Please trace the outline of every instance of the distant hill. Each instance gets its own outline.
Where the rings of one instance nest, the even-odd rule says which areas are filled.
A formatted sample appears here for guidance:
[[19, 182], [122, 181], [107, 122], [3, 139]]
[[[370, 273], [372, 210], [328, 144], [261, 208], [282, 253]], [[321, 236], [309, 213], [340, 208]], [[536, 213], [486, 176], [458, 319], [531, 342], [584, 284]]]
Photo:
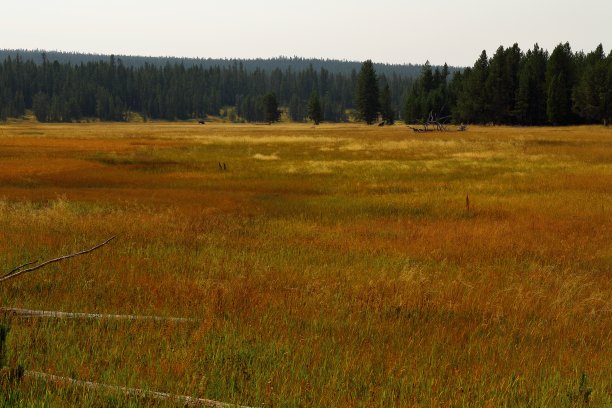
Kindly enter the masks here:
[[[116, 60], [120, 59], [125, 66], [141, 67], [148, 63], [157, 66], [162, 66], [168, 63], [173, 64], [178, 63], [188, 67], [196, 65], [206, 67], [218, 66], [225, 67], [240, 63], [247, 71], [252, 72], [258, 68], [265, 71], [271, 71], [278, 68], [284, 71], [289, 68], [295, 71], [302, 71], [308, 69], [311, 65], [316, 70], [323, 68], [333, 73], [338, 73], [350, 76], [353, 70], [358, 71], [362, 62], [326, 59], [318, 59], [294, 57], [281, 57], [266, 59], [223, 59], [201, 58], [154, 57], [115, 55]], [[68, 52], [37, 50], [22, 50], [0, 49], [0, 63], [8, 57], [14, 58], [18, 55], [25, 60], [32, 60], [37, 63], [42, 63], [42, 56], [44, 52], [50, 62], [54, 62], [77, 64], [89, 62], [108, 61], [111, 55]], [[395, 75], [412, 78], [418, 77], [423, 66], [419, 64], [386, 64], [374, 63], [377, 74], [383, 74], [388, 77]], [[451, 67], [451, 72], [458, 69]]]

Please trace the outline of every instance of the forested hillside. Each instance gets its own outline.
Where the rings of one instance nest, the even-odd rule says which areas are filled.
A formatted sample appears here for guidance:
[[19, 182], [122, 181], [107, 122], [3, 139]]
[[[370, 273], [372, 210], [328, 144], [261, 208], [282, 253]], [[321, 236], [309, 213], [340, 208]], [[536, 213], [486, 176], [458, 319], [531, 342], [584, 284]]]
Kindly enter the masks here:
[[358, 64], [351, 62], [283, 58], [268, 60], [192, 60], [111, 56], [103, 60], [94, 55], [59, 53], [50, 55], [19, 52], [12, 57], [8, 51], [0, 56], [0, 120], [23, 115], [26, 109], [32, 109], [39, 121], [60, 122], [96, 118], [107, 121], [127, 120], [131, 112], [138, 112], [146, 119], [180, 120], [220, 115], [231, 121], [276, 121], [277, 106], [281, 107], [294, 122], [307, 120], [337, 122], [346, 121], [350, 110], [356, 110], [354, 117], [372, 123], [381, 118], [391, 124], [396, 117], [414, 124], [432, 116], [457, 123], [529, 125], [563, 125], [589, 123], [609, 123], [612, 119], [612, 52], [606, 55], [601, 44], [592, 52], [573, 52], [568, 42], [557, 46], [550, 54], [537, 45], [523, 53], [517, 44], [506, 48], [501, 45], [490, 59], [484, 50], [472, 67], [461, 70], [447, 66], [438, 67], [423, 65], [417, 78], [413, 78], [414, 66], [394, 66], [366, 63], [371, 77], [367, 92], [359, 94]]
[[[222, 59], [202, 58], [155, 57], [120, 55], [114, 55], [115, 60], [120, 60], [125, 67], [141, 67], [147, 64], [158, 66], [163, 66], [167, 64], [181, 64], [186, 67], [199, 66], [206, 68], [213, 67], [230, 67], [236, 64], [241, 64], [247, 72], [251, 72], [257, 69], [268, 71], [279, 69], [283, 71], [290, 69], [294, 71], [302, 71], [308, 69], [312, 66], [314, 70], [324, 69], [332, 73], [349, 75], [360, 68], [361, 62], [327, 59], [292, 57], [263, 58], [251, 59], [226, 58]], [[108, 61], [112, 55], [36, 50], [15, 50], [1, 49], [0, 54], [0, 62], [10, 57], [14, 59], [18, 56], [24, 60], [31, 60], [39, 64], [43, 62], [43, 54], [47, 60], [75, 64], [91, 62]], [[391, 64], [375, 63], [376, 72], [389, 76], [395, 75], [409, 77], [416, 77], [421, 73], [422, 64]], [[450, 68], [454, 71], [458, 68]]]
[[[281, 106], [285, 107], [292, 120], [305, 121], [308, 99], [314, 91], [320, 95], [324, 121], [346, 121], [346, 110], [353, 107], [354, 91], [357, 76], [356, 69], [348, 75], [309, 65], [304, 69], [297, 70], [290, 67], [267, 70], [262, 68], [247, 69], [244, 63], [236, 61], [222, 65], [209, 66], [168, 62], [162, 65], [147, 63], [141, 66], [130, 66], [112, 55], [108, 60], [75, 63], [52, 60], [43, 54], [40, 63], [20, 56], [8, 57], [0, 64], [0, 119], [23, 115], [25, 109], [33, 109], [39, 120], [56, 122], [77, 120], [94, 117], [103, 120], [123, 120], [129, 111], [140, 112], [145, 118], [173, 120], [204, 117], [208, 115], [218, 115], [220, 111], [229, 112], [229, 120], [264, 121], [265, 112], [263, 101], [265, 95], [274, 94]], [[399, 111], [405, 97], [404, 92], [412, 85], [412, 77], [392, 73], [389, 77], [383, 74], [380, 78], [381, 82], [388, 83], [392, 94], [392, 105]]]

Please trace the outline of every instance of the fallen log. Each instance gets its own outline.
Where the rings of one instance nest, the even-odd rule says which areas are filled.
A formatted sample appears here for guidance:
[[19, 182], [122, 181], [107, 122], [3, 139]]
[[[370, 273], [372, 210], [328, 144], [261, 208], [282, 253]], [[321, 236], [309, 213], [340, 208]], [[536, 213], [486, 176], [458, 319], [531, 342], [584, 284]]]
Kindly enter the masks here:
[[179, 323], [194, 323], [200, 320], [193, 318], [172, 317], [135, 315], [101, 314], [79, 313], [56, 311], [35, 310], [18, 308], [0, 307], [0, 312], [8, 315], [24, 317], [36, 317], [62, 319], [78, 319], [101, 320], [125, 320], [134, 321], [138, 320], [174, 322]]
[[[78, 387], [93, 390], [99, 390], [112, 393], [123, 394], [127, 396], [133, 397], [153, 399], [164, 401], [172, 401], [183, 406], [196, 407], [221, 408], [251, 408], [251, 407], [228, 403], [207, 399], [181, 395], [177, 395], [163, 392], [151, 391], [141, 389], [118, 386], [88, 381], [79, 380], [68, 377], [65, 377], [39, 372], [27, 370], [23, 372], [23, 377], [54, 383]], [[1, 371], [9, 371], [11, 370], [5, 369]]]
[[423, 128], [419, 128], [413, 127], [408, 125], [409, 128], [413, 130], [413, 131], [418, 133], [425, 132], [433, 132], [434, 130], [435, 129]]

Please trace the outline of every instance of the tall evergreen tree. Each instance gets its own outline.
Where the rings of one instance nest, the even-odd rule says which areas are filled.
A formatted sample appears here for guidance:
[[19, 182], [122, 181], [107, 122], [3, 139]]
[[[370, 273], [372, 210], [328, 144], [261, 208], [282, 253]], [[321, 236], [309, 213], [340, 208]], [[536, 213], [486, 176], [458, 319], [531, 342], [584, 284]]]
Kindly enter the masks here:
[[436, 68], [433, 70], [428, 60], [422, 67], [421, 76], [414, 83], [411, 90], [406, 99], [404, 117], [406, 122], [410, 123], [426, 121], [431, 113], [439, 118], [449, 116], [453, 102], [450, 95], [447, 80], [449, 73], [449, 69], [446, 63], [442, 69]]
[[504, 123], [509, 123], [513, 121], [513, 112], [515, 105], [515, 98], [518, 86], [518, 75], [521, 56], [521, 51], [516, 43], [512, 48], [505, 49], [500, 46], [490, 61], [487, 79], [485, 84], [488, 101], [488, 109], [494, 122], [499, 124]]
[[548, 87], [547, 104], [547, 114], [549, 123], [556, 125], [565, 125], [573, 122], [575, 119], [572, 114], [572, 91], [575, 81], [576, 68], [574, 58], [569, 43], [560, 44], [553, 50], [548, 61], [546, 75], [546, 82]]
[[518, 123], [526, 125], [540, 125], [545, 124], [547, 120], [546, 105], [547, 98], [546, 75], [546, 67], [548, 56], [547, 52], [543, 50], [535, 43], [533, 50], [528, 50], [521, 62], [518, 79], [518, 86], [515, 109], [515, 115]]
[[612, 52], [611, 50], [606, 60], [607, 68], [607, 77], [606, 75], [607, 90], [604, 96], [606, 103], [605, 116], [604, 121], [604, 125], [608, 126], [612, 121]]
[[32, 110], [38, 121], [42, 122], [46, 122], [49, 120], [49, 116], [50, 104], [48, 95], [44, 93], [40, 92], [34, 96], [32, 106]]
[[574, 111], [589, 122], [606, 122], [609, 117], [610, 106], [612, 102], [609, 98], [611, 84], [608, 80], [608, 74], [610, 70], [609, 63], [604, 53], [601, 43], [595, 50], [587, 55], [585, 59], [585, 65], [578, 83], [574, 90], [573, 96], [574, 106]]
[[280, 117], [280, 112], [278, 102], [275, 93], [272, 92], [267, 94], [263, 98], [263, 103], [265, 115], [265, 122], [271, 123], [279, 121]]
[[462, 78], [463, 83], [457, 98], [457, 104], [453, 112], [453, 118], [458, 122], [468, 122], [485, 123], [491, 120], [488, 94], [485, 86], [489, 73], [489, 63], [486, 51], [483, 50], [480, 56], [472, 68], [464, 71]]
[[395, 121], [395, 112], [392, 105], [392, 101], [390, 89], [388, 83], [385, 83], [382, 89], [380, 96], [380, 107], [382, 119], [384, 120], [387, 125], [392, 125]]
[[323, 120], [323, 116], [322, 112], [321, 103], [317, 92], [313, 91], [310, 97], [308, 104], [308, 118], [314, 122], [316, 126]]
[[406, 101], [404, 116], [406, 122], [411, 123], [425, 120], [431, 108], [429, 92], [433, 89], [434, 79], [430, 63], [426, 61], [422, 68], [420, 76], [414, 83]]
[[363, 63], [357, 79], [356, 96], [355, 105], [358, 119], [364, 121], [369, 125], [375, 122], [378, 118], [380, 110], [378, 79], [371, 60], [368, 60]]
[[567, 82], [563, 72], [561, 72], [551, 78], [548, 84], [547, 107], [547, 115], [549, 123], [556, 126], [561, 125], [565, 125], [569, 123], [569, 114], [570, 112], [567, 101]]
[[302, 122], [306, 116], [304, 113], [303, 105], [300, 99], [297, 94], [293, 94], [290, 99], [288, 109], [289, 107], [289, 116], [293, 122]]

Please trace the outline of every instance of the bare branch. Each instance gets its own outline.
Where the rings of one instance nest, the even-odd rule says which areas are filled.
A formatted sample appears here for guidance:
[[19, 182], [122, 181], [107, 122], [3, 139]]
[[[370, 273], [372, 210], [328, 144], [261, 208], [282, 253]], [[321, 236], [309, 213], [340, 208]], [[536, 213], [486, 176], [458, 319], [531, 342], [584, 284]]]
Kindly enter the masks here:
[[16, 267], [7, 273], [2, 277], [4, 277], [8, 276], [14, 273], [27, 266], [35, 264], [39, 262], [41, 260], [36, 260], [34, 261], [25, 263]]
[[103, 242], [89, 249], [85, 250], [75, 253], [58, 257], [44, 262], [31, 268], [20, 270], [20, 268], [16, 268], [17, 272], [12, 273], [0, 278], [0, 283], [17, 277], [23, 274], [31, 272], [37, 270], [46, 266], [53, 263], [59, 262], [63, 260], [90, 253], [106, 245], [116, 238], [118, 236], [116, 235]]
[[432, 109], [429, 113], [426, 121], [418, 120], [417, 121], [423, 128], [418, 128], [406, 125], [415, 132], [428, 132], [441, 131], [445, 132], [448, 131], [448, 124], [452, 116], [453, 115], [440, 116], [444, 109], [444, 105], [440, 110], [440, 114], [436, 114]]

